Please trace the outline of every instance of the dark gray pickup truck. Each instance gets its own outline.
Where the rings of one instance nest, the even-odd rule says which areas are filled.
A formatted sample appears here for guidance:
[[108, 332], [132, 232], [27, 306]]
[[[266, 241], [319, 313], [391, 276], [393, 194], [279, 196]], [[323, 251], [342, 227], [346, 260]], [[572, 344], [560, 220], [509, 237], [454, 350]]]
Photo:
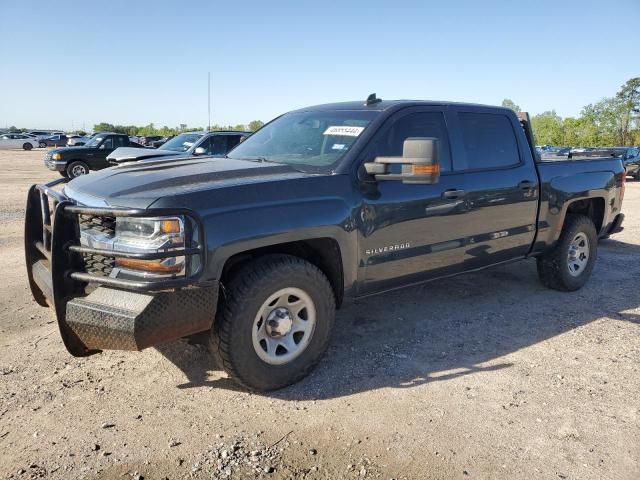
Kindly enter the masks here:
[[360, 297], [534, 256], [542, 283], [553, 289], [574, 292], [585, 284], [594, 267], [599, 239], [621, 230], [625, 175], [621, 160], [613, 158], [543, 162], [538, 159], [526, 114], [518, 116], [506, 108], [427, 101], [381, 101], [371, 95], [366, 101], [323, 105], [290, 112], [270, 122], [223, 158], [196, 157], [123, 164], [69, 181], [64, 179], [32, 187], [28, 195], [25, 231], [26, 260], [31, 291], [37, 303], [54, 307], [64, 343], [73, 356], [93, 355], [104, 349], [138, 350], [199, 332], [210, 331], [212, 351], [229, 375], [251, 390], [272, 390], [294, 383], [309, 373], [326, 349], [333, 329], [335, 312], [345, 298]]
[[45, 166], [51, 170], [58, 171], [61, 175], [72, 179], [79, 176], [89, 174], [91, 170], [99, 170], [110, 166], [107, 157], [116, 149], [125, 147], [139, 151], [146, 150], [143, 146], [130, 141], [128, 135], [115, 133], [104, 132], [93, 135], [84, 145], [80, 146], [66, 147], [54, 149], [47, 152], [44, 160]]

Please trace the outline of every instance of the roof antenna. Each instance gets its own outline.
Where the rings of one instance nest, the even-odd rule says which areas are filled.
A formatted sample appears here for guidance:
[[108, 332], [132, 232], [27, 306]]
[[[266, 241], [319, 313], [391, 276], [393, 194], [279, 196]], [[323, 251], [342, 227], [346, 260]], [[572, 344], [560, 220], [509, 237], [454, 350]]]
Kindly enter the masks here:
[[366, 106], [374, 105], [381, 102], [382, 100], [376, 97], [376, 93], [373, 93], [369, 95], [366, 100], [365, 105]]

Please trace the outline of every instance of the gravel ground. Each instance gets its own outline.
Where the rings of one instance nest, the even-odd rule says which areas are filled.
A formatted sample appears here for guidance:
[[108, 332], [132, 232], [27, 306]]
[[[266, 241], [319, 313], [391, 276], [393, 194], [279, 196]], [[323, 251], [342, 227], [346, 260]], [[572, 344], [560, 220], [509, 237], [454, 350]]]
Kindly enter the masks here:
[[42, 164], [43, 150], [0, 152], [0, 259], [4, 267], [0, 298], [0, 478], [120, 479], [125, 478], [294, 478], [317, 479], [360, 478], [451, 478], [640, 479], [640, 299], [640, 183], [628, 182], [624, 210], [627, 216], [625, 232], [601, 243], [595, 274], [584, 290], [569, 294], [547, 290], [538, 282], [533, 261], [521, 262], [352, 303], [339, 312], [329, 353], [310, 377], [292, 387], [265, 396], [242, 392], [212, 363], [205, 347], [182, 341], [140, 353], [108, 352], [82, 360], [71, 357], [64, 349], [51, 311], [37, 306], [30, 298], [23, 263], [22, 240], [22, 211], [29, 184], [55, 178]]

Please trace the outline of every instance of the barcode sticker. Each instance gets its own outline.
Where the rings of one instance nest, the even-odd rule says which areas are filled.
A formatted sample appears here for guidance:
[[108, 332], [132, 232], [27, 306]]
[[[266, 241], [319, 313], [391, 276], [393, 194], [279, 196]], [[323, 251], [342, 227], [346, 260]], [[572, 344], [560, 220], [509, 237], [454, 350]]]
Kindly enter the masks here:
[[364, 129], [364, 127], [350, 126], [329, 126], [323, 135], [349, 136], [356, 137], [360, 135]]

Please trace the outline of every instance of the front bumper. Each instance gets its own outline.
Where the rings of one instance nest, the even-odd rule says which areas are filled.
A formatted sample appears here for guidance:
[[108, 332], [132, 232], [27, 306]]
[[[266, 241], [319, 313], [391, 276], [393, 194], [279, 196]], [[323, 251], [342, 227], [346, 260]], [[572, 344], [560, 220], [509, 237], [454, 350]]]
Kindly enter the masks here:
[[[25, 252], [28, 276], [32, 294], [39, 304], [53, 307], [56, 313], [60, 332], [66, 348], [73, 356], [87, 356], [105, 349], [138, 350], [209, 329], [213, 323], [217, 302], [218, 282], [206, 282], [200, 279], [205, 258], [204, 244], [201, 237], [194, 246], [189, 245], [182, 250], [149, 254], [136, 254], [114, 251], [108, 252], [79, 245], [79, 215], [139, 216], [188, 215], [199, 224], [199, 220], [193, 213], [180, 209], [159, 209], [137, 210], [85, 207], [78, 205], [51, 187], [69, 181], [63, 178], [45, 185], [34, 185], [29, 191], [25, 221]], [[118, 278], [116, 272], [105, 276], [85, 272], [83, 255], [88, 254], [141, 258], [183, 255], [200, 257], [196, 264], [200, 266], [190, 276], [155, 280], [135, 280]]]
[[58, 161], [52, 160], [48, 153], [48, 155], [45, 158], [44, 162], [46, 167], [50, 170], [55, 171], [63, 171], [66, 169], [67, 163], [66, 161]]

